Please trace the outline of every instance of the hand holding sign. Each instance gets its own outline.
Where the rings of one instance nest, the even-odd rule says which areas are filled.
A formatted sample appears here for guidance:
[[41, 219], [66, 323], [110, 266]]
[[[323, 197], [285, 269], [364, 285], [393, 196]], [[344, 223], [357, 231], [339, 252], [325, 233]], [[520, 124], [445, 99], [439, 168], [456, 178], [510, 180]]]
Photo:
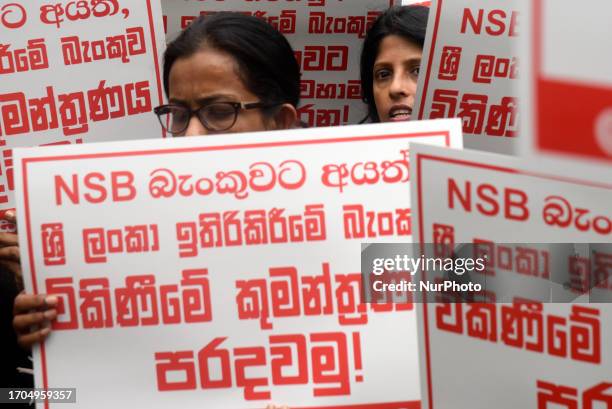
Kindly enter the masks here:
[[14, 316], [13, 325], [18, 338], [18, 344], [23, 348], [30, 348], [35, 344], [43, 341], [49, 334], [51, 330], [50, 321], [56, 319], [57, 315], [58, 298], [54, 296], [37, 295], [21, 293], [15, 300], [14, 307]]

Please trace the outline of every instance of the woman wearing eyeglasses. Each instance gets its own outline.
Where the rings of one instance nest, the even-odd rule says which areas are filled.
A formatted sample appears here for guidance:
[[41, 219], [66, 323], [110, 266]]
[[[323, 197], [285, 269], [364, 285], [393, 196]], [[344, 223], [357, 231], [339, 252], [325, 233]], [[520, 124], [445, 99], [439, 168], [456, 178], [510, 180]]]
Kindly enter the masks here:
[[[168, 46], [164, 56], [163, 81], [169, 103], [155, 108], [155, 112], [163, 128], [174, 136], [185, 136], [287, 129], [296, 125], [300, 88], [300, 77], [299, 66], [290, 45], [283, 35], [261, 19], [237, 13], [225, 12], [197, 19], [172, 42]], [[57, 317], [57, 298], [52, 296], [21, 294], [15, 300], [13, 326], [17, 334], [19, 344], [26, 348], [45, 339], [50, 334], [50, 322]], [[0, 258], [15, 263], [20, 271], [16, 235], [11, 235], [10, 248], [0, 248]]]
[[154, 110], [164, 128], [174, 136], [190, 136], [232, 132], [250, 132], [293, 128], [297, 119], [296, 107], [299, 101], [300, 87], [300, 77], [299, 66], [290, 45], [283, 35], [261, 19], [237, 13], [219, 13], [209, 17], [201, 17], [193, 22], [178, 38], [168, 45], [164, 58], [164, 87], [170, 104], [159, 106]]

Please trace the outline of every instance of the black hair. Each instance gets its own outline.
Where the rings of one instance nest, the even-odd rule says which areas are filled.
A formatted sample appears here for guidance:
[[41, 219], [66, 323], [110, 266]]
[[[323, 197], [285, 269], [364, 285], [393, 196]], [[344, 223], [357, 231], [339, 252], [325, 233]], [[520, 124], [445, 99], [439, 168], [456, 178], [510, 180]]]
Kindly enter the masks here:
[[369, 119], [373, 122], [380, 122], [376, 108], [373, 93], [373, 67], [379, 52], [379, 47], [382, 40], [389, 35], [398, 35], [418, 45], [423, 48], [426, 32], [427, 23], [429, 12], [429, 8], [424, 6], [395, 6], [388, 9], [378, 17], [368, 31], [364, 41], [361, 56], [360, 69], [362, 92], [362, 100], [368, 105], [368, 114], [362, 123]]
[[300, 94], [300, 69], [291, 46], [283, 35], [262, 19], [235, 12], [221, 12], [197, 18], [173, 41], [168, 45], [164, 55], [163, 79], [165, 93], [169, 97], [169, 82], [170, 70], [177, 59], [190, 57], [204, 47], [211, 47], [231, 55], [238, 64], [238, 73], [249, 91], [258, 96], [262, 102], [273, 104], [289, 103], [294, 106], [298, 106]]

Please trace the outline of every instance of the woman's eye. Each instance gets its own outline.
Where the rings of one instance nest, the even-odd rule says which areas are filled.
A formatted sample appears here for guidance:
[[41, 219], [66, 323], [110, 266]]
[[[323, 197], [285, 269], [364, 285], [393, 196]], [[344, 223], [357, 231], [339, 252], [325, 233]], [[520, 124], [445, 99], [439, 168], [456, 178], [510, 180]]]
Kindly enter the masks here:
[[382, 69], [384, 70], [380, 70], [376, 71], [375, 75], [375, 79], [379, 80], [383, 80], [389, 78], [391, 75], [391, 71], [387, 69]]
[[189, 116], [189, 112], [187, 110], [179, 109], [175, 109], [171, 111], [172, 119], [172, 121], [180, 123], [187, 121], [188, 121]]
[[208, 107], [207, 112], [208, 115], [213, 118], [225, 118], [234, 115], [234, 111], [233, 107], [227, 105], [221, 104], [213, 104]]
[[416, 77], [418, 77], [420, 73], [420, 66], [416, 66], [411, 69], [410, 73]]

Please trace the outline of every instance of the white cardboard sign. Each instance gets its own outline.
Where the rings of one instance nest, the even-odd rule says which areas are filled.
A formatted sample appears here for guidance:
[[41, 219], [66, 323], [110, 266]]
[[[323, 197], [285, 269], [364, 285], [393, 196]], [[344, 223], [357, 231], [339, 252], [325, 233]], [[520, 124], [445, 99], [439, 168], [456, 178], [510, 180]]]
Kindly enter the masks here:
[[160, 68], [160, 57], [164, 47], [161, 8], [158, 1], [148, 0], [129, 1], [123, 0], [105, 0], [97, 2], [0, 2], [0, 172], [0, 210], [13, 207], [14, 167], [13, 148], [18, 147], [161, 137], [162, 131], [152, 112], [152, 108], [164, 102]]
[[[76, 386], [78, 403], [89, 408], [116, 406], [238, 408], [259, 408], [271, 400], [297, 407], [329, 407], [363, 405], [373, 408], [419, 408], [420, 393], [415, 316], [412, 303], [369, 305], [359, 303], [360, 243], [380, 241], [403, 242], [411, 240], [408, 150], [412, 141], [460, 148], [460, 125], [458, 119], [404, 124], [386, 124], [152, 141], [114, 143], [18, 150], [18, 214], [27, 292], [56, 294], [61, 299], [60, 314], [49, 339], [33, 353], [37, 387]], [[113, 394], [98, 385], [111, 376], [113, 380]]]
[[[441, 303], [454, 299], [429, 294], [429, 303], [418, 304], [419, 342], [421, 354], [423, 409], [474, 408], [572, 408], [576, 409], [607, 408], [612, 404], [612, 303], [561, 304], [533, 302], [528, 297], [509, 303]], [[610, 207], [612, 200], [612, 185], [604, 179], [585, 181], [559, 176], [557, 169], [546, 169], [504, 156], [413, 145], [411, 152], [412, 179], [415, 239], [423, 243], [482, 243], [490, 241], [489, 254], [495, 262], [487, 280], [505, 280], [502, 264], [510, 262], [530, 264], [529, 280], [532, 285], [538, 278], [546, 278], [559, 267], [555, 260], [543, 264], [545, 249], [526, 256], [516, 253], [504, 258], [502, 252], [511, 248], [500, 243], [606, 243], [607, 252], [595, 266], [603, 272], [612, 270]], [[612, 292], [612, 282], [607, 278], [598, 291]], [[487, 294], [490, 301], [496, 295]]]
[[415, 105], [415, 120], [460, 117], [463, 122], [463, 132], [465, 136], [510, 137], [518, 136], [517, 95], [514, 84], [519, 75], [519, 63], [516, 57], [516, 45], [520, 30], [520, 18], [517, 8], [521, 0], [434, 0], [431, 4], [427, 33]]

